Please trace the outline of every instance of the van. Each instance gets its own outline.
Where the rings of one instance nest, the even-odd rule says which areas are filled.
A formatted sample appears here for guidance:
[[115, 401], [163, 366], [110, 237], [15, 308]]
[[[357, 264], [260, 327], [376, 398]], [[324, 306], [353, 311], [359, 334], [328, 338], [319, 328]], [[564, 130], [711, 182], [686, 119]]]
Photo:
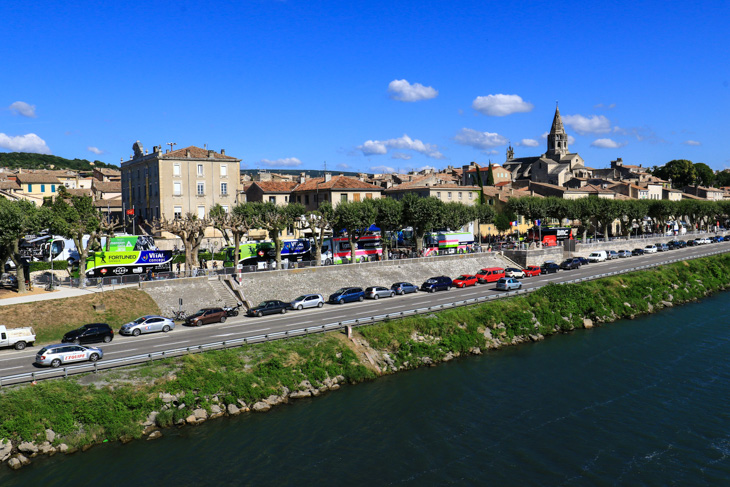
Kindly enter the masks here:
[[602, 262], [607, 260], [608, 256], [606, 251], [594, 251], [588, 256], [588, 260], [591, 262]]
[[479, 283], [484, 283], [495, 282], [500, 279], [505, 277], [505, 271], [503, 268], [495, 267], [493, 268], [486, 268], [479, 270], [476, 274]]

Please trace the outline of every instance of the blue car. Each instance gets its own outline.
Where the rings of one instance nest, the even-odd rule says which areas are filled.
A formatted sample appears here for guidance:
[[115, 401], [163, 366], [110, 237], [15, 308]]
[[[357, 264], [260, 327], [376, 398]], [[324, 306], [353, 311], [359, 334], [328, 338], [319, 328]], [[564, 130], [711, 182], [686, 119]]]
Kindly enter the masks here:
[[429, 292], [435, 292], [441, 290], [450, 290], [452, 286], [452, 281], [450, 277], [444, 276], [439, 276], [430, 278], [423, 283], [421, 287], [421, 290]]
[[334, 304], [342, 304], [346, 302], [363, 301], [365, 294], [362, 288], [356, 287], [350, 287], [348, 288], [342, 288], [337, 290], [336, 292], [329, 296], [328, 302]]
[[409, 293], [415, 293], [418, 291], [418, 287], [408, 282], [397, 282], [392, 285], [390, 289], [394, 290], [397, 295], [401, 295]]

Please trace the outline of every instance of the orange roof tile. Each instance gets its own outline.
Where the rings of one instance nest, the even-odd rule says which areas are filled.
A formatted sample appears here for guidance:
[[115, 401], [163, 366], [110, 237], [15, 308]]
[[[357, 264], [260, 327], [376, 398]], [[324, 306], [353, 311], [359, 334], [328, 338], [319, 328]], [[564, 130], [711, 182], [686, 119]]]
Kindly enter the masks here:
[[377, 191], [381, 191], [382, 188], [359, 180], [355, 178], [340, 175], [338, 176], [333, 176], [329, 181], [325, 182], [325, 178], [322, 177], [309, 179], [303, 183], [297, 185], [291, 192], [299, 192], [312, 191], [326, 189], [332, 190], [333, 189], [353, 189], [351, 190], [359, 189]]

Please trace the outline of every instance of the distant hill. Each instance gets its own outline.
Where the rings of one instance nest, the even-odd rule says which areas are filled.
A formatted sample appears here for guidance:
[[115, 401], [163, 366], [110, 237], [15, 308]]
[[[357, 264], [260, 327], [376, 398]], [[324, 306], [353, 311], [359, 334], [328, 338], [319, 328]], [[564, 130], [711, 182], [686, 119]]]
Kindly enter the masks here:
[[119, 169], [119, 166], [105, 163], [97, 160], [92, 162], [85, 159], [75, 159], [71, 160], [56, 156], [50, 155], [32, 153], [16, 152], [4, 153], [0, 152], [0, 167], [5, 167], [11, 169], [52, 169], [56, 170], [65, 169], [69, 169], [79, 171], [91, 171], [94, 167]]

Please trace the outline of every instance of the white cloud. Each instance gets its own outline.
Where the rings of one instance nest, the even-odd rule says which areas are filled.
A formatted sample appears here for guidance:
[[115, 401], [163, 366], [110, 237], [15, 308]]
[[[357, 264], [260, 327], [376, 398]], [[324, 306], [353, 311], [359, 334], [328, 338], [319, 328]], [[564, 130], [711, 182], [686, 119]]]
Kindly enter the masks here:
[[622, 147], [628, 144], [625, 142], [619, 143], [609, 138], [601, 138], [603, 139], [598, 139], [594, 141], [590, 144], [592, 147], [608, 149], [613, 149]]
[[16, 101], [9, 106], [9, 109], [17, 115], [21, 115], [26, 117], [35, 118], [36, 116], [35, 111], [36, 107], [27, 103], [20, 101]]
[[478, 149], [485, 150], [508, 143], [508, 140], [504, 137], [496, 133], [484, 132], [480, 132], [474, 129], [462, 128], [460, 132], [453, 139], [460, 144], [470, 146]]
[[612, 109], [616, 107], [616, 105], [615, 103], [607, 104], [600, 103], [593, 106], [596, 109]]
[[9, 136], [3, 133], [0, 133], [0, 147], [8, 149], [15, 152], [25, 152], [45, 154], [51, 154], [50, 150], [43, 139], [33, 133], [17, 136]]
[[435, 98], [439, 92], [432, 87], [427, 87], [419, 83], [410, 84], [407, 80], [403, 79], [401, 80], [394, 80], [389, 83], [388, 88], [391, 99], [406, 102], [413, 102]]
[[472, 106], [474, 109], [486, 115], [493, 116], [505, 116], [513, 113], [530, 112], [534, 107], [533, 103], [525, 102], [519, 95], [513, 95], [497, 94], [495, 95], [479, 96], [473, 101]]
[[391, 158], [396, 159], [406, 160], [410, 160], [412, 157], [412, 155], [404, 153], [397, 152], [392, 154]]
[[104, 151], [98, 148], [93, 146], [90, 146], [86, 148], [88, 151], [93, 153], [97, 155], [100, 155], [104, 153]]
[[562, 118], [564, 123], [574, 129], [578, 133], [582, 135], [589, 134], [599, 134], [611, 132], [611, 124], [609, 119], [602, 115], [594, 115], [589, 118], [581, 115], [564, 115]]
[[385, 141], [371, 140], [367, 141], [356, 148], [362, 151], [364, 155], [379, 155], [386, 154], [389, 149], [411, 150], [435, 159], [443, 159], [444, 157], [438, 150], [438, 146], [434, 144], [428, 144], [416, 139], [411, 139], [406, 133], [402, 137], [395, 139], [390, 139]]
[[270, 167], [296, 167], [301, 165], [302, 163], [298, 158], [294, 157], [288, 158], [282, 158], [274, 160], [261, 159], [261, 164]]
[[394, 173], [395, 169], [392, 167], [387, 166], [383, 165], [378, 165], [380, 166], [373, 166], [369, 167], [369, 171], [375, 173]]
[[516, 144], [516, 145], [520, 146], [529, 147], [537, 147], [540, 145], [539, 141], [538, 141], [534, 139], [523, 139]]
[[341, 169], [346, 170], [351, 168], [351, 166], [349, 164], [345, 163], [340, 163], [335, 166], [339, 169]]
[[701, 142], [693, 140], [688, 140], [684, 142], [685, 145], [696, 146], [700, 146], [701, 144]]

